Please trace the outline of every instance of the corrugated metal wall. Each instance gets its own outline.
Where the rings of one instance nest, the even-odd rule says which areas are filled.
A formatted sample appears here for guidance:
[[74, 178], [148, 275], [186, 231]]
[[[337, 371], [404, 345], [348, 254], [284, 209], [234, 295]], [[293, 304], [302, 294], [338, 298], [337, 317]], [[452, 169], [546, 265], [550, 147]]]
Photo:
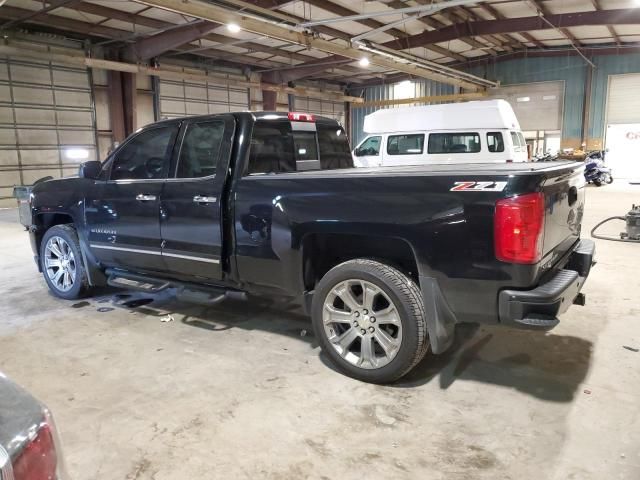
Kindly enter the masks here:
[[[350, 139], [352, 147], [356, 145], [365, 137], [362, 128], [365, 116], [381, 108], [394, 108], [392, 107], [376, 107], [356, 108], [357, 104], [351, 104], [351, 128]], [[363, 97], [367, 101], [375, 101], [380, 100], [395, 99], [397, 94], [399, 84], [389, 84], [369, 87], [359, 90], [358, 89], [352, 90], [352, 94]], [[456, 93], [456, 87], [427, 80], [417, 80], [413, 82], [414, 93], [414, 97], [440, 95], [444, 95]], [[417, 103], [414, 105], [421, 105], [424, 103]], [[407, 98], [404, 94], [401, 98]]]
[[619, 74], [640, 73], [640, 54], [620, 54], [622, 55], [601, 56], [594, 59], [597, 69], [594, 71], [592, 83], [592, 94], [591, 98], [589, 136], [592, 139], [603, 139], [606, 126], [606, 105], [609, 76]]

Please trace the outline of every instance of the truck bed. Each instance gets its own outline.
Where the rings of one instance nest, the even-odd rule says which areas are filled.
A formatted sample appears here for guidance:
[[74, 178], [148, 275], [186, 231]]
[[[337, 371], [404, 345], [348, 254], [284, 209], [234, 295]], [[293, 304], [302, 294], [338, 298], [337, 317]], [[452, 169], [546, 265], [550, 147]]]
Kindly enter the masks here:
[[297, 177], [332, 176], [330, 177], [347, 175], [352, 176], [457, 176], [464, 174], [485, 176], [506, 175], [536, 175], [542, 173], [548, 173], [553, 174], [559, 171], [583, 167], [581, 162], [564, 161], [556, 162], [526, 163], [508, 163], [498, 164], [494, 163], [478, 164], [434, 164], [414, 166], [404, 166], [342, 169], [318, 171], [296, 172], [290, 173]]

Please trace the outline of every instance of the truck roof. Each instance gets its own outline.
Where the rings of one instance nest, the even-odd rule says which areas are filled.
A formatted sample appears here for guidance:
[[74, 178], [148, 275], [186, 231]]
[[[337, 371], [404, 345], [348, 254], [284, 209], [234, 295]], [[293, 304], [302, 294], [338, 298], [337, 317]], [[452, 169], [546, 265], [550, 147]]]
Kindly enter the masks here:
[[203, 120], [217, 117], [221, 115], [232, 115], [237, 117], [244, 116], [250, 116], [255, 120], [288, 120], [289, 113], [295, 113], [313, 116], [314, 122], [328, 124], [339, 124], [339, 122], [333, 118], [314, 114], [308, 114], [304, 112], [270, 111], [245, 111], [214, 114], [208, 114], [193, 116], [173, 117], [175, 118], [161, 120], [142, 127], [143, 129], [160, 123], [167, 123], [180, 122], [184, 120]]
[[434, 105], [382, 109], [365, 116], [363, 131], [370, 134], [376, 134], [400, 132], [450, 130], [463, 129], [507, 129], [520, 130], [520, 126], [516, 116], [510, 104], [504, 100], [488, 100]]

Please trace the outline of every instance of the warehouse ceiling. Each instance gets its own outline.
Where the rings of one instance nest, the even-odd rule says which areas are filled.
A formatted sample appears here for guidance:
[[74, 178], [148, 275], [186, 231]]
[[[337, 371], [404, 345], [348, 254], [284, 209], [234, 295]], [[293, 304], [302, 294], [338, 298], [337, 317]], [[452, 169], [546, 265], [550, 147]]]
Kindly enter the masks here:
[[20, 29], [53, 32], [77, 39], [90, 39], [91, 45], [111, 49], [130, 61], [147, 62], [154, 58], [172, 58], [250, 69], [284, 83], [305, 78], [351, 84], [376, 83], [400, 73], [442, 80], [467, 88], [471, 85], [487, 86], [455, 73], [472, 62], [526, 55], [581, 55], [586, 59], [596, 51], [607, 53], [640, 50], [640, 0], [501, 0], [482, 2], [463, 0], [383, 0], [379, 1], [317, 0], [245, 0], [193, 1], [145, 0], [138, 1], [20, 0], [0, 1], [0, 27], [6, 35]]

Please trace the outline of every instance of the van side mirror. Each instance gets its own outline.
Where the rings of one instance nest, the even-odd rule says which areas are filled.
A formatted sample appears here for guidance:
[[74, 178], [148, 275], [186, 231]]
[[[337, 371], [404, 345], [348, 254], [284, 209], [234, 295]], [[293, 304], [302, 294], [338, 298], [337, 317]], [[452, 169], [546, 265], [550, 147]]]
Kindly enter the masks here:
[[97, 179], [102, 169], [102, 165], [101, 162], [93, 160], [95, 161], [90, 161], [82, 163], [79, 168], [78, 176], [81, 178], [93, 179]]

